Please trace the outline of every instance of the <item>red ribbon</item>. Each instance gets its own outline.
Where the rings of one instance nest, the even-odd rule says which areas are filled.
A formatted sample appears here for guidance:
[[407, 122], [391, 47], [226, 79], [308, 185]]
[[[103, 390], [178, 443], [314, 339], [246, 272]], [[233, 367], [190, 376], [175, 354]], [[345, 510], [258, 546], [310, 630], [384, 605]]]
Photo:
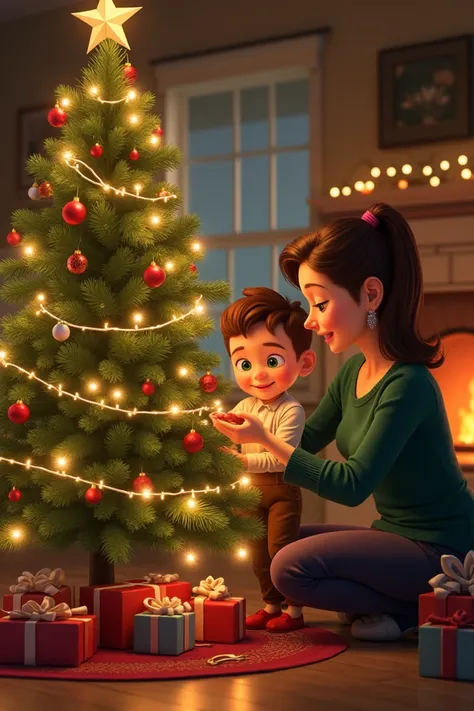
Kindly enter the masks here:
[[474, 617], [467, 614], [464, 610], [458, 609], [451, 617], [443, 617], [432, 614], [430, 614], [427, 621], [433, 624], [459, 628], [474, 628]]

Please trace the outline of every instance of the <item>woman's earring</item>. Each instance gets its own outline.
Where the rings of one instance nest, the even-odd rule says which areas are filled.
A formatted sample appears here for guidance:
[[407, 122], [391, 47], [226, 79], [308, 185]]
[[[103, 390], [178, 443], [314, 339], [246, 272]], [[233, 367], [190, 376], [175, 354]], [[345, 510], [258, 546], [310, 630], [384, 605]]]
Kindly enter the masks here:
[[377, 327], [378, 321], [376, 312], [373, 310], [369, 310], [367, 316], [367, 323], [370, 329], [373, 330]]

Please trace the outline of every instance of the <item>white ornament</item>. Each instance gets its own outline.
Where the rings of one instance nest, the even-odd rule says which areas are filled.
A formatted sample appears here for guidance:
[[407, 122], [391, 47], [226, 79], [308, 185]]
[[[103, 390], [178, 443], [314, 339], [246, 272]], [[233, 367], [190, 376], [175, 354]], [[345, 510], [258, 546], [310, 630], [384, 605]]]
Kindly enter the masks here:
[[39, 188], [36, 184], [29, 188], [28, 193], [29, 198], [33, 200], [40, 200], [41, 198]]
[[69, 338], [70, 334], [70, 329], [67, 324], [61, 323], [57, 323], [52, 330], [52, 335], [56, 340], [61, 342], [65, 341]]

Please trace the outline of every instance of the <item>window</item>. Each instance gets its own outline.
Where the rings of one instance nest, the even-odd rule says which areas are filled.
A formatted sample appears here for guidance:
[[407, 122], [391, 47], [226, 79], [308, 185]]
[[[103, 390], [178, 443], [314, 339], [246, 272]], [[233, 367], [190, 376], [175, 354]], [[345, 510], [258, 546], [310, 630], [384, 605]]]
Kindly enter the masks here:
[[[278, 257], [284, 245], [311, 227], [311, 217], [308, 199], [315, 191], [321, 157], [319, 134], [321, 122], [319, 57], [321, 36], [313, 36], [157, 65], [158, 90], [165, 96], [165, 129], [168, 142], [178, 144], [183, 153], [182, 168], [169, 178], [179, 186], [183, 197], [184, 211], [199, 214], [206, 258], [198, 267], [202, 279], [224, 279], [230, 284], [232, 301], [240, 296], [244, 287], [263, 285], [302, 301], [301, 293], [286, 283], [279, 272]], [[211, 337], [202, 342], [203, 347], [218, 352], [222, 359], [222, 372], [231, 376], [228, 356], [223, 345], [218, 320], [226, 304], [213, 311], [217, 328]], [[308, 386], [308, 378], [297, 385], [314, 401], [314, 381]]]

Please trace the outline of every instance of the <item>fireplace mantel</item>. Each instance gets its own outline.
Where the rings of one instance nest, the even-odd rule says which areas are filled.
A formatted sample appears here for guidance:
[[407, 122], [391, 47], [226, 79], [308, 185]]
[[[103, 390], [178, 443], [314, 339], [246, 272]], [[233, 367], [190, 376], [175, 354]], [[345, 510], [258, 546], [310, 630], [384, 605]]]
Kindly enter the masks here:
[[309, 199], [309, 204], [316, 209], [320, 219], [324, 223], [338, 218], [358, 215], [375, 202], [385, 202], [399, 209], [407, 219], [418, 219], [470, 215], [474, 215], [474, 184], [470, 179], [445, 183], [436, 188], [425, 185], [415, 186], [402, 190], [395, 187], [377, 189], [367, 194], [353, 192], [350, 196], [334, 198], [326, 196], [315, 199]]

